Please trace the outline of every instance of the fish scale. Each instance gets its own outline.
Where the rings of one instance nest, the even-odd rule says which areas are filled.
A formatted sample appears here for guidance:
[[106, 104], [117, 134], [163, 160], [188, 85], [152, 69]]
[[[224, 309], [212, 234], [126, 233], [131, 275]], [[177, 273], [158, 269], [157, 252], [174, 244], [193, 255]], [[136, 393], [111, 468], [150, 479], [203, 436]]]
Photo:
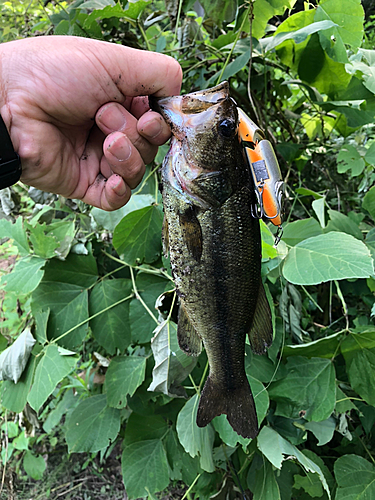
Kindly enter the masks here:
[[[238, 116], [236, 105], [229, 95], [229, 87], [226, 82], [216, 87], [196, 93], [150, 101], [151, 108], [160, 111], [171, 127], [173, 136], [170, 150], [164, 161], [162, 169], [162, 190], [165, 221], [163, 232], [164, 244], [169, 250], [173, 276], [179, 300], [178, 338], [180, 347], [189, 354], [198, 355], [203, 341], [210, 368], [209, 375], [201, 395], [197, 417], [198, 426], [206, 426], [215, 416], [225, 413], [233, 429], [244, 437], [255, 437], [258, 432], [256, 409], [244, 368], [245, 338], [248, 333], [253, 351], [263, 353], [272, 340], [271, 315], [261, 279], [261, 245], [259, 219], [252, 217], [252, 207], [256, 201], [253, 181], [237, 138]], [[257, 331], [252, 330], [252, 324], [257, 324]]]

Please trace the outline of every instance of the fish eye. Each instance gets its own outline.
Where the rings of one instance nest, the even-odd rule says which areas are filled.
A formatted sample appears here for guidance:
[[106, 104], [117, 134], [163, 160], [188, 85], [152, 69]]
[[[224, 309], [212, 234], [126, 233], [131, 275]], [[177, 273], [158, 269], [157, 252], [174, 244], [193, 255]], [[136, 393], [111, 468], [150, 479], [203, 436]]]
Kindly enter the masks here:
[[218, 130], [220, 134], [224, 137], [229, 138], [233, 136], [235, 134], [236, 130], [236, 125], [234, 121], [227, 119], [223, 119], [218, 125]]

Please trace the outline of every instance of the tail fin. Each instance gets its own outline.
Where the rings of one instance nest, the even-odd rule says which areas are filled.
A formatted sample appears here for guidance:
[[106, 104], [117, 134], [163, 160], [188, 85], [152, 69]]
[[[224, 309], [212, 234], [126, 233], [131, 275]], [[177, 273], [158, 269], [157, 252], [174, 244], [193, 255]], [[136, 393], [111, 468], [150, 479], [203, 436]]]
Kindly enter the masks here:
[[197, 414], [197, 424], [200, 428], [206, 426], [214, 417], [222, 414], [226, 414], [229, 422], [233, 429], [240, 435], [245, 438], [255, 438], [259, 433], [256, 411], [253, 397], [247, 379], [245, 379], [243, 384], [235, 390], [225, 392], [219, 387], [208, 377], [202, 392]]

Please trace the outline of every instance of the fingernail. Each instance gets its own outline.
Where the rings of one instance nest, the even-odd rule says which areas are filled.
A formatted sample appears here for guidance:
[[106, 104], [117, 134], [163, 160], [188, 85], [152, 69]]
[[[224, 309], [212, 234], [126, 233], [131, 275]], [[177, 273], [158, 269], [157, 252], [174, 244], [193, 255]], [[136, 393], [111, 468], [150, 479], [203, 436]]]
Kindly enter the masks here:
[[162, 130], [162, 126], [161, 119], [155, 119], [145, 124], [142, 128], [142, 133], [150, 138], [154, 138], [158, 136], [161, 132]]
[[124, 136], [120, 136], [113, 140], [106, 149], [119, 161], [125, 161], [129, 159], [131, 155], [131, 147], [128, 141]]
[[123, 196], [126, 192], [126, 185], [123, 181], [122, 177], [118, 175], [115, 176], [118, 177], [118, 181], [116, 183], [113, 187], [113, 189], [116, 193], [119, 196]]
[[104, 109], [99, 118], [102, 124], [111, 130], [116, 131], [124, 129], [126, 125], [126, 118], [122, 111], [115, 105], [111, 105]]

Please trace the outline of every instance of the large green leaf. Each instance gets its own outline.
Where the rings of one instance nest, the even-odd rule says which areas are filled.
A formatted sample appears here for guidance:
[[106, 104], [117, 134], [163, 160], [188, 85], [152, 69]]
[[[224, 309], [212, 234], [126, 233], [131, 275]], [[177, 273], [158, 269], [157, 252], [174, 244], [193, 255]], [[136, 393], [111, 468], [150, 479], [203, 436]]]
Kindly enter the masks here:
[[168, 433], [169, 427], [167, 422], [161, 415], [141, 415], [133, 412], [130, 416], [127, 422], [125, 433], [124, 446], [127, 446], [135, 442], [157, 439], [161, 439]]
[[113, 244], [116, 250], [128, 264], [134, 264], [137, 262], [143, 262], [152, 263], [160, 256], [161, 250], [161, 232], [163, 217], [163, 213], [160, 206], [149, 206], [132, 212], [125, 216], [122, 220], [116, 227], [113, 237]]
[[375, 220], [375, 186], [373, 186], [366, 194], [364, 198], [362, 203], [362, 207], [369, 212], [373, 220]]
[[309, 25], [303, 27], [295, 31], [286, 32], [282, 31], [277, 32], [272, 38], [267, 38], [262, 40], [265, 51], [270, 51], [278, 46], [288, 40], [293, 40], [297, 44], [304, 42], [311, 34], [332, 28], [336, 26], [335, 22], [328, 20], [324, 20], [319, 22], [315, 22]]
[[330, 336], [321, 338], [311, 342], [303, 344], [286, 345], [283, 350], [283, 356], [287, 357], [290, 356], [304, 356], [309, 358], [314, 357], [328, 358], [331, 359], [335, 354], [340, 343], [342, 336], [342, 332], [338, 332]]
[[79, 403], [79, 404], [67, 418], [65, 429], [65, 437], [68, 445], [69, 453], [76, 452], [88, 452], [93, 453], [104, 449], [116, 438], [120, 428], [120, 418], [121, 414], [120, 410], [113, 408], [107, 406], [107, 399], [105, 394], [99, 394], [88, 398]]
[[280, 469], [283, 461], [294, 456], [306, 472], [310, 472], [318, 474], [323, 487], [327, 493], [329, 499], [331, 499], [330, 491], [326, 480], [321, 469], [318, 465], [305, 455], [295, 446], [281, 436], [274, 430], [269, 427], [263, 427], [261, 430], [257, 439], [257, 445], [260, 450], [272, 464], [276, 468]]
[[308, 218], [306, 219], [300, 220], [289, 223], [285, 226], [282, 238], [287, 245], [294, 246], [300, 242], [308, 238], [320, 235], [323, 231], [321, 226], [316, 219], [312, 218]]
[[30, 293], [36, 289], [43, 277], [44, 271], [41, 269], [44, 265], [46, 261], [44, 259], [37, 257], [27, 257], [17, 262], [14, 268], [10, 273], [3, 276], [0, 281], [0, 285], [6, 283], [5, 290], [9, 292], [14, 292], [21, 295]]
[[32, 298], [32, 310], [34, 315], [39, 310], [45, 310], [50, 307], [50, 315], [47, 328], [48, 338], [51, 339], [57, 338], [71, 330], [71, 332], [59, 340], [59, 344], [69, 349], [73, 349], [81, 344], [87, 333], [88, 325], [88, 296], [87, 291], [80, 286], [67, 283], [57, 282], [42, 282], [34, 292]]
[[363, 34], [364, 11], [362, 6], [360, 0], [347, 0], [343, 2], [340, 0], [321, 0], [316, 10], [314, 21], [328, 20], [338, 25], [319, 33], [320, 41], [323, 48], [332, 59], [338, 62], [344, 63], [348, 62], [346, 46], [349, 46], [355, 53], [362, 42]]
[[130, 300], [126, 300], [111, 308], [112, 305], [126, 298], [131, 298], [132, 285], [131, 280], [123, 279], [108, 279], [99, 282], [93, 289], [90, 295], [89, 306], [90, 316], [97, 314], [106, 309], [107, 310], [90, 320], [90, 325], [94, 337], [100, 345], [104, 347], [109, 354], [113, 355], [118, 348], [122, 353], [128, 347], [131, 341], [131, 336], [129, 320], [129, 306]]
[[330, 219], [325, 230], [326, 232], [333, 231], [343, 232], [344, 233], [349, 234], [360, 240], [363, 240], [363, 235], [357, 223], [356, 223], [347, 216], [337, 211], [329, 209], [328, 212]]
[[[254, 4], [253, 18], [254, 18], [252, 29], [252, 35], [258, 39], [263, 36], [268, 22], [273, 16], [285, 14], [284, 13], [286, 9], [292, 9], [295, 3], [295, 0], [257, 0]], [[250, 31], [245, 24], [244, 29]], [[249, 26], [249, 23], [246, 24]]]
[[326, 281], [353, 278], [363, 278], [368, 277], [374, 273], [373, 262], [369, 251], [365, 244], [352, 236], [345, 233], [337, 232], [329, 232], [329, 233], [310, 238], [301, 242], [291, 249], [285, 261], [283, 269], [283, 274], [286, 279], [292, 283], [306, 285], [318, 284]]
[[348, 372], [349, 379], [352, 387], [368, 404], [375, 406], [375, 388], [374, 384], [375, 376], [375, 352], [367, 349], [363, 349], [356, 352], [351, 360]]
[[344, 455], [336, 460], [334, 467], [334, 472], [338, 487], [335, 500], [372, 500], [375, 496], [375, 467], [369, 462], [362, 457], [355, 455]]
[[70, 253], [64, 261], [53, 259], [48, 262], [45, 267], [44, 281], [53, 282], [59, 282], [68, 283], [82, 287], [87, 288], [93, 285], [98, 278], [98, 273], [96, 261], [93, 255], [78, 255]]
[[375, 348], [375, 331], [371, 329], [368, 331], [361, 333], [350, 333], [350, 335], [347, 335], [341, 344], [340, 348], [343, 355], [345, 359], [347, 366], [351, 366], [350, 365], [353, 359], [357, 352], [366, 349], [371, 349], [371, 350]]
[[1, 238], [8, 237], [11, 239], [18, 249], [20, 255], [25, 256], [29, 255], [30, 249], [27, 240], [26, 233], [23, 227], [23, 222], [22, 217], [18, 217], [13, 225], [9, 220], [3, 219], [0, 220], [0, 234]]
[[55, 389], [58, 383], [71, 372], [77, 361], [77, 358], [70, 356], [64, 356], [60, 355], [58, 346], [54, 344], [50, 344], [44, 349], [43, 354], [37, 366], [32, 387], [28, 397], [29, 404], [37, 411], [39, 410], [48, 397]]
[[340, 149], [337, 159], [337, 169], [338, 173], [344, 173], [351, 169], [351, 176], [353, 177], [359, 176], [363, 171], [365, 167], [365, 162], [357, 149], [353, 146], [349, 144], [344, 144]]
[[149, 496], [166, 488], [169, 483], [169, 477], [166, 453], [161, 440], [156, 439], [142, 441], [136, 442], [124, 447], [122, 458], [122, 470], [123, 478], [127, 494], [130, 499]]
[[305, 424], [305, 428], [314, 434], [318, 441], [317, 445], [322, 446], [328, 443], [332, 439], [336, 426], [336, 421], [333, 417], [329, 417], [329, 418], [320, 422], [316, 422], [312, 421]]
[[35, 480], [41, 480], [44, 472], [46, 468], [46, 463], [44, 459], [41, 455], [35, 456], [29, 450], [24, 454], [23, 465], [26, 473]]
[[187, 453], [194, 457], [198, 455], [200, 458], [200, 464], [202, 469], [208, 472], [213, 472], [215, 469], [212, 452], [215, 432], [211, 424], [209, 424], [205, 427], [201, 428], [197, 426], [196, 419], [199, 401], [199, 396], [195, 395], [187, 402], [179, 413], [177, 419], [177, 431], [180, 443], [181, 443]]
[[2, 385], [1, 404], [7, 409], [15, 413], [21, 413], [26, 405], [28, 396], [33, 379], [36, 360], [35, 356], [31, 355], [27, 365], [16, 385], [13, 381], [4, 381]]
[[20, 378], [27, 363], [35, 342], [35, 340], [31, 333], [30, 329], [26, 328], [13, 343], [13, 344], [3, 351], [0, 355], [0, 380], [7, 380], [12, 381], [16, 384]]
[[305, 419], [319, 421], [327, 419], [331, 414], [335, 406], [336, 399], [335, 372], [334, 367], [330, 360], [321, 358], [289, 357], [287, 363], [288, 373], [286, 377], [272, 384], [269, 390], [270, 399], [277, 401], [276, 414], [290, 418], [298, 418], [302, 414]]
[[254, 492], [253, 500], [281, 500], [280, 492], [271, 463], [263, 456], [262, 457], [263, 464], [261, 468], [256, 471]]
[[[110, 212], [99, 209], [94, 207], [90, 212], [93, 217], [98, 224], [109, 231], [113, 232], [120, 221], [129, 213], [151, 205], [155, 200], [154, 196], [147, 194], [141, 194], [139, 195], [132, 195], [128, 203], [123, 207], [117, 210]], [[125, 13], [122, 12], [122, 18]], [[117, 4], [118, 7], [121, 4]]]
[[44, 225], [38, 224], [33, 227], [32, 225], [28, 225], [28, 229], [30, 230], [30, 241], [33, 248], [34, 254], [40, 257], [45, 259], [49, 259], [56, 256], [56, 250], [59, 246], [59, 243], [55, 237], [53, 236], [46, 235], [44, 231]]
[[106, 387], [108, 405], [117, 408], [122, 408], [126, 406], [126, 399], [127, 395], [132, 396], [145, 379], [146, 358], [138, 356], [123, 356], [112, 358], [106, 374], [105, 388]]
[[155, 361], [155, 365], [152, 374], [152, 382], [148, 389], [150, 391], [162, 392], [167, 395], [174, 396], [186, 396], [185, 390], [177, 385], [185, 379], [195, 366], [197, 361], [197, 357], [187, 356], [179, 347], [177, 337], [177, 325], [169, 320], [165, 320], [156, 328], [151, 342], [151, 346]]

